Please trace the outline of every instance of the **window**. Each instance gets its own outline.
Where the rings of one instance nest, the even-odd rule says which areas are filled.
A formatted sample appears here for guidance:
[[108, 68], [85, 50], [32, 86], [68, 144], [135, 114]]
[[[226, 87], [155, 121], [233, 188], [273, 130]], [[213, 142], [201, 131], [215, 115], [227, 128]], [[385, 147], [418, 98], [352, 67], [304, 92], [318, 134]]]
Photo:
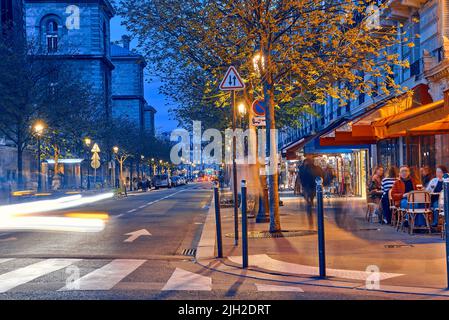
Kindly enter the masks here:
[[58, 26], [57, 22], [53, 20], [49, 20], [46, 25], [46, 32], [47, 48], [48, 52], [56, 52], [58, 48]]

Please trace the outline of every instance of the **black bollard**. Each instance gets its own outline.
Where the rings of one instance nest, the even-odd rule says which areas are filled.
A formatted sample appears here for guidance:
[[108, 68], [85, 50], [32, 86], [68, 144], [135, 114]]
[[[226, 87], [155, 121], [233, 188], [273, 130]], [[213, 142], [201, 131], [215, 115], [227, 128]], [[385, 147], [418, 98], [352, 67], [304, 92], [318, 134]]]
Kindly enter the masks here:
[[214, 186], [214, 196], [215, 208], [216, 228], [217, 252], [217, 257], [219, 258], [223, 258], [222, 241], [221, 219], [220, 207], [219, 186], [217, 182], [216, 182]]
[[325, 278], [326, 276], [325, 248], [324, 220], [323, 203], [323, 180], [321, 177], [317, 177], [316, 180], [317, 202], [317, 210], [318, 232], [318, 237], [319, 259], [319, 274], [320, 278]]
[[447, 290], [449, 290], [449, 227], [448, 229], [449, 223], [449, 174], [445, 173], [444, 176], [443, 188], [444, 192], [444, 214], [445, 218], [444, 222], [445, 230], [446, 255], [446, 266], [447, 286]]
[[246, 180], [242, 180], [241, 184], [242, 206], [242, 266], [245, 270], [248, 266], [248, 237], [247, 216], [247, 191]]

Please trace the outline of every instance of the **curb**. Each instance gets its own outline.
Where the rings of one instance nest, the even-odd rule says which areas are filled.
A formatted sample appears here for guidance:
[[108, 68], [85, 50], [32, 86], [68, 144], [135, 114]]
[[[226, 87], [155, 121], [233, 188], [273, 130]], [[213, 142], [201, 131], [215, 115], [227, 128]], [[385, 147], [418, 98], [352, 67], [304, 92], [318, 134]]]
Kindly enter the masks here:
[[200, 239], [197, 246], [196, 255], [196, 260], [200, 261], [201, 260], [211, 259], [215, 259], [215, 246], [216, 242], [215, 229], [214, 215], [215, 207], [215, 202], [214, 198], [212, 198], [204, 225], [202, 231]]
[[[216, 240], [214, 215], [215, 211], [215, 202], [213, 198], [212, 199], [198, 244], [195, 259], [195, 263], [209, 270], [246, 278], [301, 285], [326, 287], [338, 289], [343, 288], [373, 292], [392, 293], [432, 296], [449, 297], [449, 290], [439, 288], [417, 287], [386, 285], [382, 285], [378, 288], [367, 288], [366, 283], [360, 282], [356, 282], [342, 281], [336, 278], [319, 279], [316, 277], [306, 275], [277, 273], [272, 271], [268, 271], [255, 267], [245, 270], [238, 266], [226, 263], [227, 258], [221, 259], [216, 258], [215, 253]], [[222, 265], [222, 270], [219, 269]]]

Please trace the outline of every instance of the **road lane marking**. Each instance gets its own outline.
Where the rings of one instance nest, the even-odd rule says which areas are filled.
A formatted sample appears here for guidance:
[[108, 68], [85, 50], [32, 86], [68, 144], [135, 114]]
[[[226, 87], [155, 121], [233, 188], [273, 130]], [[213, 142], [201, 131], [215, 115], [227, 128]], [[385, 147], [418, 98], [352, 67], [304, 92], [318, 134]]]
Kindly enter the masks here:
[[140, 206], [137, 208], [132, 209], [127, 211], [127, 213], [132, 213], [138, 210], [138, 209], [142, 209], [150, 205], [154, 204], [158, 202], [169, 198], [172, 197], [177, 194], [188, 190], [186, 189], [184, 189], [163, 197], [159, 199], [157, 199], [147, 203], [147, 204]]
[[58, 290], [59, 291], [86, 290], [110, 290], [119, 282], [134, 271], [143, 264], [147, 260], [127, 259], [115, 259], [101, 268], [95, 270], [66, 286]]
[[212, 278], [187, 271], [180, 268], [176, 268], [172, 275], [162, 289], [162, 291], [212, 291]]
[[138, 230], [124, 234], [130, 236], [122, 242], [133, 242], [137, 239], [142, 236], [151, 236], [151, 233], [147, 231], [149, 230], [144, 229]]
[[284, 286], [274, 285], [260, 284], [256, 283], [257, 291], [262, 292], [303, 292], [305, 291], [301, 288], [296, 286]]
[[3, 293], [16, 287], [22, 285], [35, 279], [53, 272], [67, 267], [71, 265], [76, 262], [80, 261], [80, 259], [47, 259], [37, 263], [0, 275], [0, 293]]

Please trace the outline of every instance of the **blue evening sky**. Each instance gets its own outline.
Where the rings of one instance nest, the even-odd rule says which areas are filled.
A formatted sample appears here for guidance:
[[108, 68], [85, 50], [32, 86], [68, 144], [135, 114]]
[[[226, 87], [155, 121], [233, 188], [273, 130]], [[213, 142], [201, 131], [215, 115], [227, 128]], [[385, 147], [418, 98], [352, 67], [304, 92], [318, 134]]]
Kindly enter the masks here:
[[[167, 100], [165, 96], [159, 93], [160, 81], [156, 78], [152, 76], [152, 81], [148, 83], [148, 79], [145, 80], [145, 97], [148, 103], [152, 106], [157, 110], [155, 117], [155, 124], [157, 133], [165, 132], [166, 131], [171, 131], [177, 127], [177, 120], [171, 120], [168, 113], [168, 109], [174, 105], [167, 106]], [[120, 17], [115, 16], [111, 21], [111, 41], [115, 41], [120, 40], [122, 35], [127, 33], [125, 27], [120, 25], [121, 21]], [[136, 45], [135, 41], [131, 43], [131, 47]]]

